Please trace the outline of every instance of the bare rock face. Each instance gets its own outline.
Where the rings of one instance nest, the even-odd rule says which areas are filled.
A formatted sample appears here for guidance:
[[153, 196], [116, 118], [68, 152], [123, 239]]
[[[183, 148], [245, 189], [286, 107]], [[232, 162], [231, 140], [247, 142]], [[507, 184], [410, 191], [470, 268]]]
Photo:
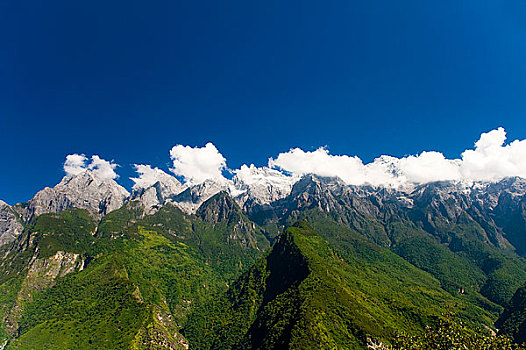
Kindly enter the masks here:
[[11, 242], [15, 240], [22, 232], [24, 227], [20, 221], [20, 219], [14, 210], [9, 205], [4, 202], [0, 200], [0, 246]]
[[203, 203], [195, 214], [200, 217], [206, 222], [215, 225], [220, 223], [228, 226], [227, 232], [224, 238], [230, 243], [234, 243], [246, 248], [261, 250], [268, 248], [268, 240], [259, 240], [263, 235], [262, 230], [246, 217], [237, 203], [231, 197], [227, 192], [221, 191]]
[[173, 198], [173, 203], [182, 210], [188, 214], [194, 214], [201, 205], [203, 203], [221, 191], [230, 192], [230, 187], [228, 182], [219, 182], [212, 180], [205, 180], [204, 182], [188, 188], [178, 195]]
[[82, 270], [83, 266], [83, 261], [79, 254], [57, 251], [55, 255], [47, 258], [38, 258], [33, 261], [29, 269], [28, 273], [24, 282], [28, 289], [33, 290], [40, 290], [45, 289], [53, 285], [56, 278], [64, 276], [75, 271]]
[[168, 175], [160, 179], [152, 185], [146, 188], [140, 187], [134, 188], [130, 197], [130, 200], [138, 200], [143, 204], [146, 214], [153, 214], [160, 207], [166, 203], [172, 201], [174, 197], [181, 193], [186, 188], [174, 177]]
[[164, 178], [160, 179], [151, 186], [144, 188], [135, 188], [130, 196], [130, 200], [138, 200], [144, 208], [146, 214], [152, 214], [165, 204], [170, 203], [176, 206], [187, 214], [195, 214], [198, 208], [207, 200], [221, 191], [225, 191], [230, 192], [232, 186], [228, 181], [220, 182], [212, 180], [207, 180], [201, 183], [191, 186], [187, 184], [183, 185], [174, 177], [168, 175]]
[[28, 202], [28, 206], [24, 216], [25, 221], [44, 213], [58, 213], [68, 208], [74, 207], [88, 210], [96, 215], [103, 215], [121, 207], [129, 195], [128, 191], [118, 184], [112, 179], [103, 179], [98, 177], [92, 172], [88, 170], [73, 176], [65, 176], [59, 184], [52, 188], [47, 187], [40, 191]]
[[[329, 178], [308, 174], [295, 183], [289, 195], [266, 206], [244, 207], [245, 212], [259, 223], [277, 222], [285, 217], [289, 217], [294, 220], [301, 216], [302, 210], [318, 208], [339, 222], [350, 225], [354, 229], [364, 231], [363, 222], [384, 222], [388, 221], [401, 222], [413, 222], [441, 240], [449, 239], [452, 228], [460, 224], [469, 223], [482, 228], [475, 233], [481, 241], [491, 246], [506, 249], [514, 249], [520, 254], [526, 254], [526, 180], [521, 178], [506, 178], [496, 182], [482, 182], [472, 183], [453, 181], [445, 181], [409, 186], [402, 188], [364, 185], [360, 186], [349, 185], [337, 178]], [[389, 246], [393, 243], [386, 233], [372, 229], [369, 237], [379, 244]]]

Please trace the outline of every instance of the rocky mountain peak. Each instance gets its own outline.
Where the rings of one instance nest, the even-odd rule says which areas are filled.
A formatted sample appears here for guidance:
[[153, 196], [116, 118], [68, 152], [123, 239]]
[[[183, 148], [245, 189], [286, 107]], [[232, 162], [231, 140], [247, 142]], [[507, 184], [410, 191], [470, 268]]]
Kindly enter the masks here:
[[503, 179], [499, 182], [491, 183], [487, 186], [489, 192], [497, 193], [504, 192], [508, 193], [515, 196], [522, 196], [526, 194], [526, 179], [518, 177], [509, 177]]
[[161, 206], [168, 202], [173, 200], [173, 198], [185, 190], [186, 187], [179, 182], [175, 177], [168, 175], [158, 178], [156, 182], [147, 187], [135, 186], [130, 196], [130, 200], [139, 200], [143, 205], [148, 215], [154, 212]]
[[74, 207], [86, 209], [96, 215], [104, 215], [109, 212], [117, 209], [121, 207], [128, 196], [129, 192], [112, 179], [98, 177], [93, 171], [87, 170], [78, 174], [65, 176], [59, 184], [52, 188], [47, 187], [40, 191], [29, 201], [24, 217], [26, 221], [44, 213], [58, 213], [70, 207]]
[[186, 213], [191, 214], [196, 213], [201, 204], [216, 194], [222, 191], [229, 192], [230, 190], [229, 182], [220, 182], [209, 179], [203, 182], [193, 186], [189, 187], [185, 190], [173, 198], [173, 203]]
[[[203, 220], [212, 223], [216, 223], [222, 221], [229, 223], [234, 219], [238, 220], [242, 213], [241, 209], [226, 191], [220, 191], [202, 204], [197, 211], [196, 215], [200, 216]], [[232, 217], [236, 215], [236, 219]]]
[[311, 195], [320, 195], [326, 193], [341, 192], [341, 189], [348, 186], [340, 178], [334, 177], [323, 177], [312, 174], [307, 174], [302, 177], [299, 181], [295, 183], [293, 187], [291, 192], [291, 196], [297, 196], [298, 194], [307, 193]]

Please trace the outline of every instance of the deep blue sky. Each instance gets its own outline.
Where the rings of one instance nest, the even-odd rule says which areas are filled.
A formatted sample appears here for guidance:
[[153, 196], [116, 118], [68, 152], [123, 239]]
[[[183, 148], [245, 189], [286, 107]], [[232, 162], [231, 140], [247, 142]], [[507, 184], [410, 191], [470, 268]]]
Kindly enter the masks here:
[[121, 164], [119, 181], [129, 187], [130, 163], [147, 163], [167, 169], [169, 149], [176, 144], [202, 145], [211, 140], [226, 158], [231, 169], [245, 163], [266, 164], [268, 158], [295, 146], [308, 150], [327, 144], [331, 153], [357, 155], [367, 162], [381, 154], [400, 156], [436, 149], [457, 158], [462, 150], [471, 147], [481, 133], [503, 125], [510, 139], [526, 139], [526, 1], [421, 1], [161, 1], [0, 1], [0, 198], [10, 203], [27, 200], [43, 186], [56, 184], [62, 176], [62, 162], [68, 153], [96, 154]]

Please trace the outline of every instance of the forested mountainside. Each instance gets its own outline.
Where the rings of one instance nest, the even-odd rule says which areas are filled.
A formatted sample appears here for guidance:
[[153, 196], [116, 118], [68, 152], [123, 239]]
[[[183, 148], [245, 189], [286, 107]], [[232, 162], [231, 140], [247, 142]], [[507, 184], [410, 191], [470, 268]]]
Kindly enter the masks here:
[[13, 205], [0, 204], [0, 349], [183, 349], [320, 348], [365, 349], [371, 340], [388, 344], [399, 334], [420, 334], [429, 326], [436, 325], [445, 313], [451, 312], [473, 329], [497, 330], [523, 342], [524, 286], [526, 282], [526, 180], [512, 177], [497, 182], [467, 184], [450, 182], [429, 183], [402, 190], [379, 187], [345, 185], [340, 179], [306, 175], [291, 187], [247, 186], [241, 194], [213, 181], [188, 188], [169, 179], [130, 194], [112, 180], [100, 181], [88, 171], [65, 179], [53, 188], [46, 188], [27, 203]]

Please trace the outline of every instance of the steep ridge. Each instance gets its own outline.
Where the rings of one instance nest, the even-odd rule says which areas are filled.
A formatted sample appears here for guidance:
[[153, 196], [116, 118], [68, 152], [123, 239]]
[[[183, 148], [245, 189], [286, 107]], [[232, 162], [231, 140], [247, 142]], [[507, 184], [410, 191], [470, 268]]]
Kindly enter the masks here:
[[432, 183], [416, 187], [407, 192], [386, 188], [375, 188], [364, 186], [347, 186], [337, 179], [307, 175], [296, 183], [290, 195], [267, 208], [251, 213], [250, 218], [266, 228], [270, 225], [288, 225], [302, 218], [308, 213], [317, 210], [382, 246], [389, 248], [415, 265], [431, 273], [442, 282], [443, 287], [452, 292], [470, 289], [504, 306], [516, 290], [526, 279], [526, 262], [520, 255], [520, 237], [524, 237], [523, 225], [526, 221], [521, 210], [526, 197], [523, 179], [506, 179], [498, 183], [475, 184], [470, 186], [449, 182]]
[[[448, 307], [457, 311], [470, 321], [481, 320], [491, 324], [491, 315], [470, 303], [461, 296], [453, 296], [440, 288], [440, 283], [430, 275], [416, 268], [388, 250], [367, 241], [334, 222], [325, 224], [325, 235], [305, 222], [299, 222], [281, 235], [269, 254], [235, 282], [224, 296], [195, 311], [184, 330], [191, 346], [200, 349], [260, 349], [283, 348], [296, 349], [331, 348], [363, 349], [370, 337], [387, 341], [400, 331], [417, 331], [432, 323]], [[345, 241], [334, 244], [338, 238], [345, 237]]]
[[198, 254], [182, 245], [173, 243], [154, 232], [139, 229], [138, 234], [144, 239], [136, 241], [124, 240], [119, 250], [97, 258], [79, 273], [69, 275], [59, 281], [54, 287], [36, 295], [34, 302], [28, 305], [22, 315], [18, 331], [20, 336], [12, 342], [8, 348], [21, 349], [77, 348], [82, 349], [102, 348], [107, 349], [136, 348], [149, 349], [153, 345], [159, 348], [180, 349], [186, 348], [186, 341], [178, 333], [178, 323], [183, 321], [189, 305], [197, 304], [209, 293], [213, 293], [219, 288], [221, 280], [211, 268], [206, 266]]
[[213, 224], [217, 228], [222, 225], [227, 227], [222, 228], [228, 235], [225, 237], [226, 241], [233, 241], [237, 242], [243, 246], [261, 250], [266, 250], [269, 246], [268, 240], [265, 236], [265, 231], [254, 223], [244, 214], [239, 206], [226, 192], [222, 191], [209, 199], [201, 205], [196, 214], [199, 217], [205, 222]]
[[496, 226], [502, 228], [502, 231], [506, 233], [506, 239], [513, 244], [519, 254], [524, 255], [526, 252], [526, 236], [522, 233], [526, 232], [526, 180], [519, 178], [508, 178], [498, 183], [488, 186], [488, 194], [492, 199], [498, 202], [493, 206], [491, 214], [493, 215]]
[[56, 279], [83, 268], [88, 251], [93, 249], [94, 241], [92, 235], [96, 226], [95, 219], [84, 209], [71, 208], [59, 214], [44, 214], [35, 219], [15, 241], [8, 245], [4, 245], [0, 251], [3, 257], [0, 261], [0, 288], [6, 293], [0, 309], [0, 318], [3, 324], [0, 333], [3, 339], [8, 339], [15, 335], [19, 327], [19, 322], [27, 305], [33, 302], [35, 295], [42, 291], [55, 285]]
[[265, 167], [261, 168], [255, 167], [253, 164], [249, 166], [243, 165], [236, 173], [232, 180], [236, 193], [232, 193], [233, 197], [239, 205], [247, 211], [250, 211], [253, 206], [267, 206], [272, 203], [289, 195], [293, 185], [299, 178], [285, 175], [278, 171]]

